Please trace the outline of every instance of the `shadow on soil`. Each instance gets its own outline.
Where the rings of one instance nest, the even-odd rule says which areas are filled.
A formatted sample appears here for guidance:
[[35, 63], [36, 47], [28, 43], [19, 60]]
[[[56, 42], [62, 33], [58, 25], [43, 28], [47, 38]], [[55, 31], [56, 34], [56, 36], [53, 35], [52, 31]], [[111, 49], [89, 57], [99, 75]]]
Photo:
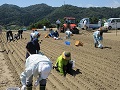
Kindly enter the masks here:
[[[77, 70], [72, 70], [71, 73], [66, 73], [68, 74], [69, 74], [75, 77], [77, 74], [82, 74], [82, 72], [80, 72], [80, 69], [75, 69]], [[66, 78], [66, 74], [64, 75]]]
[[81, 69], [75, 69], [77, 70], [73, 70], [73, 75], [71, 75], [75, 77], [77, 74], [81, 74], [83, 73], [79, 70]]
[[104, 49], [108, 48], [106, 49], [112, 49], [112, 47], [111, 47], [106, 46], [102, 48]]

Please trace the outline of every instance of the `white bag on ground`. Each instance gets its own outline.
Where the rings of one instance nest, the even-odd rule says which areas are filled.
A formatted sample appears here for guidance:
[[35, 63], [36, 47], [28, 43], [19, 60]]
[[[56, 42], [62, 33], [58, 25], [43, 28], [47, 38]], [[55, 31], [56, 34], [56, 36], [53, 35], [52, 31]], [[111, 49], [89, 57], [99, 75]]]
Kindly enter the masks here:
[[76, 67], [75, 66], [75, 61], [73, 61], [72, 68]]
[[75, 61], [73, 60], [71, 60], [68, 62], [72, 64], [72, 68], [76, 67], [75, 66]]

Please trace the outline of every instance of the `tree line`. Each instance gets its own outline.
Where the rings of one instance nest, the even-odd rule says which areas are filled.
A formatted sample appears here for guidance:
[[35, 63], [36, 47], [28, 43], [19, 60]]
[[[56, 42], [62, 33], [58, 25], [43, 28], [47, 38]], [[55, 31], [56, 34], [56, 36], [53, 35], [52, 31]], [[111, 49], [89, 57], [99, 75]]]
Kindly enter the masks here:
[[116, 18], [120, 17], [120, 7], [116, 8], [104, 7], [89, 7], [89, 8], [73, 6], [71, 5], [63, 5], [60, 7], [55, 7], [49, 6], [45, 4], [41, 3], [43, 4], [30, 5], [32, 6], [25, 7], [21, 7], [14, 5], [8, 4], [4, 4], [0, 6], [0, 25], [4, 26], [5, 27], [16, 25], [14, 26], [18, 27], [25, 26], [30, 28], [34, 27], [38, 28], [42, 28], [44, 25], [48, 27], [52, 27], [56, 26], [54, 25], [57, 19], [60, 19], [63, 23], [63, 18], [67, 16], [71, 17], [75, 17], [77, 22], [77, 23], [83, 18], [92, 18], [93, 20], [100, 19]]

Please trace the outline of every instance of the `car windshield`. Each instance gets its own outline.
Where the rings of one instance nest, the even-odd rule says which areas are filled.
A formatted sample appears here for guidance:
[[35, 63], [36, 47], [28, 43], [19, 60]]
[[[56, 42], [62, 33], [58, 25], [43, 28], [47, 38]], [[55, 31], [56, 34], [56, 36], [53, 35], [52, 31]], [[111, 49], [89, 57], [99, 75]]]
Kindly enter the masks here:
[[75, 23], [75, 19], [68, 19], [68, 21], [70, 24], [74, 24]]
[[80, 23], [83, 23], [83, 20], [80, 20]]
[[111, 22], [111, 19], [108, 19], [107, 22]]

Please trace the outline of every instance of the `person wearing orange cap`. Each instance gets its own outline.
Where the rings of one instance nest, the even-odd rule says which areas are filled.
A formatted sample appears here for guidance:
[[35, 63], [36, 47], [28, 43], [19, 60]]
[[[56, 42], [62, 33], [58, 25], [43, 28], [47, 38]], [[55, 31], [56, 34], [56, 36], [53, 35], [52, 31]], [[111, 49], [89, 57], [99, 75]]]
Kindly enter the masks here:
[[55, 68], [59, 73], [60, 71], [60, 74], [65, 76], [67, 73], [71, 74], [72, 76], [72, 66], [73, 64], [71, 60], [71, 53], [67, 51], [65, 51], [61, 54], [63, 55], [61, 55], [57, 58], [55, 66], [54, 65], [53, 70]]

